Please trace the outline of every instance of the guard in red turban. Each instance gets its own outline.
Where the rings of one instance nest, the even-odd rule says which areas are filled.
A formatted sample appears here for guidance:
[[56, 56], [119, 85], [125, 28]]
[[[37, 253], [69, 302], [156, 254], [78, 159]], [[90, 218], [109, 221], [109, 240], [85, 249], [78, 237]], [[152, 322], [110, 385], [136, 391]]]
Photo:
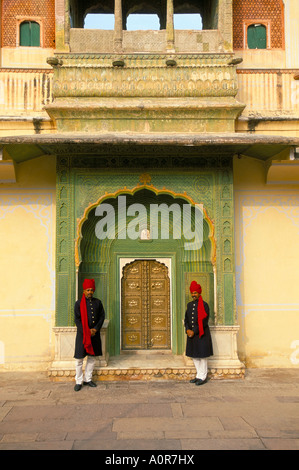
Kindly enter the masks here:
[[[76, 380], [75, 391], [79, 391], [82, 387], [83, 383], [95, 388], [96, 384], [91, 380], [95, 362], [95, 357], [102, 355], [102, 349], [100, 331], [105, 318], [105, 312], [101, 300], [93, 297], [95, 289], [95, 283], [94, 279], [85, 279], [83, 283], [83, 293], [82, 298], [75, 303], [75, 323], [77, 327], [77, 332], [75, 346], [75, 352], [74, 356], [77, 360], [76, 365]], [[83, 378], [83, 359], [87, 356], [84, 381]]]
[[188, 303], [185, 315], [185, 329], [187, 334], [186, 355], [187, 356], [192, 358], [197, 371], [195, 379], [192, 379], [191, 382], [199, 385], [206, 383], [208, 370], [207, 365], [207, 358], [213, 354], [212, 340], [208, 323], [209, 317], [209, 305], [203, 300], [201, 295], [202, 291], [201, 285], [194, 281], [192, 281], [190, 285], [190, 291], [193, 301]]
[[93, 289], [91, 290], [95, 291], [95, 283], [94, 279], [85, 279], [83, 282], [83, 291], [89, 289]]
[[88, 315], [87, 310], [86, 299], [90, 299], [92, 297], [95, 290], [95, 283], [94, 279], [85, 279], [83, 283], [83, 293], [80, 304], [81, 319], [83, 330], [83, 344], [87, 354], [91, 355], [95, 355], [91, 341], [91, 330], [88, 323]]
[[196, 282], [197, 281], [192, 281], [190, 285], [190, 291], [191, 295], [195, 292], [199, 294], [198, 297], [198, 303], [197, 307], [198, 317], [199, 334], [200, 338], [204, 333], [203, 326], [203, 319], [207, 317], [207, 314], [204, 307], [203, 302], [201, 295], [202, 291], [201, 285]]

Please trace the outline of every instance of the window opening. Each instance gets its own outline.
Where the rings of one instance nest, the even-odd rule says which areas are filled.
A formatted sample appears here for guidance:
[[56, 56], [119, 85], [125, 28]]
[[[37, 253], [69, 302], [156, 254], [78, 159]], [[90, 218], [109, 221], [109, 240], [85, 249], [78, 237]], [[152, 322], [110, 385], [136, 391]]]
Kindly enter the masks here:
[[105, 13], [101, 14], [87, 14], [85, 18], [84, 24], [84, 28], [87, 29], [114, 30], [114, 14], [110, 14]]
[[160, 23], [159, 18], [157, 14], [135, 14], [133, 13], [128, 15], [127, 22], [127, 30], [133, 31], [136, 30], [160, 30]]
[[180, 13], [174, 13], [174, 29], [179, 30], [202, 30], [202, 19], [200, 14]]
[[20, 46], [23, 46], [40, 47], [40, 27], [39, 23], [32, 21], [25, 21], [20, 24]]
[[247, 44], [249, 49], [266, 49], [267, 47], [267, 30], [265, 25], [259, 24], [253, 24], [248, 26], [247, 31]]

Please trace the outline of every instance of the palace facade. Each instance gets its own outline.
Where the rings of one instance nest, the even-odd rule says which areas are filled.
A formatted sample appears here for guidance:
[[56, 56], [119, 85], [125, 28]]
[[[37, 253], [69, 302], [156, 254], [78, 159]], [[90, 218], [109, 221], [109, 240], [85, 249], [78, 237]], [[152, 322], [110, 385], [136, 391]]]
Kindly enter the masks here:
[[[0, 277], [0, 370], [45, 370], [54, 379], [74, 376], [74, 303], [82, 294], [82, 280], [88, 276], [96, 280], [96, 296], [102, 299], [107, 314], [102, 334], [104, 350], [96, 371], [99, 380], [172, 378], [185, 379], [194, 372], [186, 357], [183, 321], [192, 279], [202, 284], [204, 299], [210, 304], [214, 356], [209, 360], [210, 375], [215, 378], [243, 377], [247, 367], [299, 367], [299, 301], [297, 283], [299, 256], [299, 8], [296, 0], [158, 0], [139, 3], [134, 0], [47, 0], [29, 1], [1, 0], [0, 99]], [[156, 17], [159, 28], [150, 30], [130, 29], [129, 18], [140, 13]], [[178, 29], [175, 22], [179, 14], [202, 18], [197, 29]], [[104, 20], [97, 30], [83, 27], [87, 14], [99, 14]], [[114, 29], [105, 29], [105, 15], [113, 18]], [[159, 212], [153, 224], [150, 220], [154, 206]], [[196, 224], [196, 209], [200, 206], [201, 224]], [[202, 241], [194, 245], [192, 236]]]

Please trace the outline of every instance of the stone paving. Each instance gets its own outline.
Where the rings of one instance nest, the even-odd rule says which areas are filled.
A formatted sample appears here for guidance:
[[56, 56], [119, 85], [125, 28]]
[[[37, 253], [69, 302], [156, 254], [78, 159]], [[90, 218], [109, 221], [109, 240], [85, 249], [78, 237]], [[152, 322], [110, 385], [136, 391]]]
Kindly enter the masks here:
[[97, 382], [97, 388], [83, 387], [81, 391], [75, 393], [73, 381], [57, 382], [50, 381], [46, 373], [28, 372], [0, 372], [0, 450], [73, 450], [134, 451], [141, 450], [181, 452], [203, 450], [299, 450], [299, 368], [287, 369], [247, 369], [245, 379], [223, 380], [210, 380], [205, 385], [199, 386], [179, 381], [119, 382]]

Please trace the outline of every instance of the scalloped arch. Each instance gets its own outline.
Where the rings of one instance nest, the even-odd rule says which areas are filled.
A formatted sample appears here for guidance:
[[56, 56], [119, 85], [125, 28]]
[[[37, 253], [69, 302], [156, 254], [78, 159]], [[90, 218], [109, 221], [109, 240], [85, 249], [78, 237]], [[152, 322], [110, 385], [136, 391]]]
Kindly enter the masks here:
[[[170, 195], [175, 199], [179, 198], [188, 201], [189, 204], [194, 205], [200, 203], [193, 200], [186, 192], [180, 193], [165, 188], [161, 189], [156, 188], [153, 184], [149, 184], [145, 182], [144, 184], [138, 184], [132, 189], [127, 188], [126, 186], [113, 192], [106, 192], [96, 201], [88, 205], [85, 209], [82, 217], [77, 224], [77, 236], [75, 242], [75, 264], [77, 269], [82, 261], [81, 256], [80, 245], [83, 237], [82, 232], [83, 224], [88, 218], [90, 211], [103, 202], [108, 199], [115, 199], [120, 195], [135, 195], [136, 192], [146, 189], [153, 192], [158, 196], [163, 195]], [[209, 228], [209, 233], [208, 237], [211, 243], [211, 260], [212, 265], [215, 265], [216, 259], [216, 246], [214, 225], [205, 208], [203, 208], [204, 216]]]

